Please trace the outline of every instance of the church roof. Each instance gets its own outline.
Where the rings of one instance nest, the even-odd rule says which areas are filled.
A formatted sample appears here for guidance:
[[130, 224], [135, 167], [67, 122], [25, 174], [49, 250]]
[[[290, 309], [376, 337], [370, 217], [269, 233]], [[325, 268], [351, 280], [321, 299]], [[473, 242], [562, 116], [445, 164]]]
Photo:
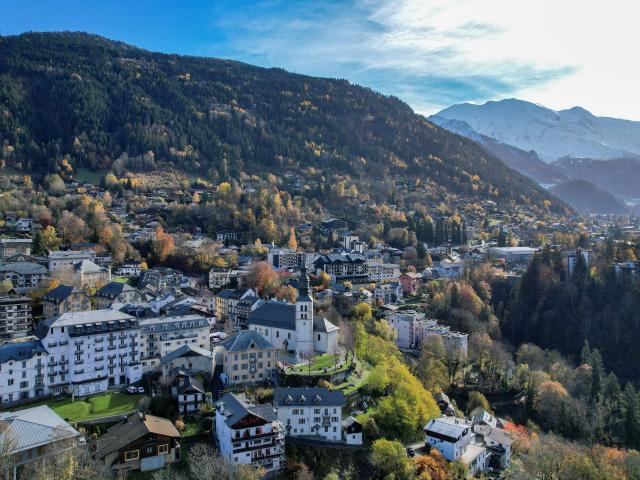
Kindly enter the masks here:
[[274, 301], [268, 301], [249, 314], [248, 321], [249, 324], [292, 330], [295, 330], [295, 305], [284, 302]]

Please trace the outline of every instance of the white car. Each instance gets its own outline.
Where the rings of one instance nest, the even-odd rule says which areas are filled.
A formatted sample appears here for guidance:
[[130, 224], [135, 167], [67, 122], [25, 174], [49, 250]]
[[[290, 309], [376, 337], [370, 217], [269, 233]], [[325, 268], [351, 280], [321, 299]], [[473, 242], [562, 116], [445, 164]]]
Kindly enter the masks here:
[[131, 386], [127, 387], [126, 391], [131, 394], [134, 394], [138, 392], [138, 389], [134, 386]]
[[140, 386], [138, 387], [137, 388], [137, 392], [143, 394], [145, 393], [144, 387]]

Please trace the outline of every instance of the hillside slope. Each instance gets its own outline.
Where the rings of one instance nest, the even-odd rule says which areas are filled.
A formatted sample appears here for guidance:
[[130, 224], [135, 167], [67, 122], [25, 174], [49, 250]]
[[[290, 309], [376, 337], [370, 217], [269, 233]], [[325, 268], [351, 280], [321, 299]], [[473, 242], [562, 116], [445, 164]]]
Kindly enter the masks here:
[[481, 105], [465, 103], [448, 107], [436, 115], [451, 120], [462, 120], [477, 132], [526, 151], [534, 151], [546, 162], [551, 162], [564, 157], [577, 157], [607, 159], [619, 157], [640, 157], [640, 122], [604, 117], [595, 116], [583, 108], [575, 107], [567, 110], [555, 111], [532, 103], [514, 99], [491, 101]]
[[565, 206], [539, 187], [468, 140], [433, 125], [401, 101], [343, 81], [291, 74], [281, 69], [264, 69], [232, 61], [154, 53], [84, 33], [36, 33], [0, 38], [0, 138], [4, 163], [39, 175], [59, 168], [65, 161], [74, 167], [107, 168], [124, 152], [133, 158], [151, 150], [156, 160], [167, 161], [181, 169], [207, 176], [212, 179], [237, 178], [243, 173], [279, 172], [314, 167], [324, 172], [357, 177], [414, 176], [429, 180], [454, 192], [493, 198], [497, 201], [541, 206], [548, 199], [553, 209], [562, 211]]
[[629, 208], [620, 200], [610, 193], [602, 190], [590, 182], [582, 179], [570, 179], [553, 186], [549, 189], [551, 193], [569, 204], [577, 211], [584, 214], [622, 214], [629, 213]]

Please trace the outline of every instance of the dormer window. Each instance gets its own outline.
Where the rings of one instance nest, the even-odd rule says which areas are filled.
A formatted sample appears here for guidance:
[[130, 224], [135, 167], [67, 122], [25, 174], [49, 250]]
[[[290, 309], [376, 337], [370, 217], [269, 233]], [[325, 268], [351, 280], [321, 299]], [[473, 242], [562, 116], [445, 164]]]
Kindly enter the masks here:
[[314, 402], [315, 404], [319, 404], [321, 402], [321, 398], [320, 396], [316, 394], [315, 399], [314, 397]]
[[290, 404], [293, 402], [293, 399], [289, 394], [285, 400], [285, 403]]
[[305, 403], [306, 401], [306, 397], [304, 395], [300, 395], [299, 400], [300, 403]]

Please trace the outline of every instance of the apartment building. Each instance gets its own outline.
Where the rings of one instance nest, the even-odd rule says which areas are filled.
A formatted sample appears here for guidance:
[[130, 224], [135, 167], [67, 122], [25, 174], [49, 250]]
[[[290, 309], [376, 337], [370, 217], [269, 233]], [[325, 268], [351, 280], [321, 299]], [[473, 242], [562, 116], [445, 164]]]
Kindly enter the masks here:
[[49, 354], [46, 373], [50, 392], [57, 395], [72, 390], [76, 395], [86, 395], [104, 391], [111, 387], [129, 384], [140, 380], [142, 373], [140, 347], [140, 328], [137, 318], [116, 310], [96, 310], [92, 311], [66, 313], [56, 318], [45, 322], [40, 333], [44, 347]]
[[311, 269], [315, 255], [312, 253], [300, 252], [288, 249], [273, 249], [268, 252], [267, 261], [275, 270], [302, 269], [302, 268]]
[[26, 336], [31, 327], [32, 323], [31, 303], [32, 301], [29, 297], [15, 296], [2, 296], [0, 299], [0, 341], [15, 338]]
[[42, 301], [44, 318], [49, 319], [68, 312], [77, 312], [91, 310], [91, 300], [89, 296], [85, 291], [73, 286], [65, 285], [60, 285], [44, 295]]
[[209, 287], [213, 289], [218, 288], [226, 286], [232, 282], [232, 280], [237, 279], [240, 272], [239, 270], [235, 270], [228, 268], [223, 268], [213, 267], [209, 272]]
[[256, 292], [249, 288], [238, 288], [236, 289], [228, 289], [222, 290], [216, 294], [215, 315], [220, 322], [226, 321], [231, 319], [231, 314], [236, 310], [238, 302], [243, 299], [249, 297], [255, 297], [257, 296]]
[[289, 387], [279, 387], [274, 390], [274, 406], [276, 407], [278, 420], [283, 424], [287, 435], [294, 436], [317, 436], [326, 441], [342, 441], [342, 409], [345, 405], [345, 398], [343, 393], [339, 391], [330, 391], [326, 388], [316, 387], [312, 388], [308, 387], [293, 388]]
[[49, 274], [46, 267], [32, 262], [23, 261], [21, 262], [16, 262], [0, 264], [0, 281], [6, 280], [10, 280], [13, 286], [16, 291], [25, 292], [32, 289], [36, 289], [42, 287], [45, 281], [49, 279]]
[[314, 261], [313, 265], [316, 273], [324, 272], [331, 276], [332, 279], [336, 281], [346, 280], [357, 281], [367, 281], [369, 273], [369, 265], [366, 261], [364, 255], [354, 254], [332, 254], [330, 255], [321, 255]]
[[203, 349], [210, 350], [210, 325], [206, 318], [200, 315], [189, 315], [158, 317], [140, 320], [141, 338], [141, 351], [142, 367], [145, 372], [161, 367], [161, 358], [184, 345], [191, 345]]
[[14, 341], [0, 346], [0, 401], [4, 404], [10, 404], [40, 397], [47, 393], [47, 387], [45, 371], [48, 355], [46, 351], [39, 340], [34, 338], [18, 341]]
[[431, 335], [438, 335], [442, 340], [445, 348], [449, 351], [459, 350], [466, 355], [468, 350], [468, 334], [452, 331], [450, 327], [438, 324], [437, 320], [431, 319], [426, 319], [424, 313], [418, 313], [414, 311], [406, 311], [389, 314], [386, 318], [387, 323], [395, 329], [397, 333], [396, 343], [400, 348], [411, 349], [417, 349], [426, 338]]
[[284, 467], [285, 460], [284, 453], [284, 430], [272, 405], [255, 405], [238, 396], [227, 393], [216, 404], [215, 425], [214, 434], [222, 457], [238, 465], [260, 466], [268, 472], [278, 471]]
[[401, 274], [400, 269], [400, 265], [391, 263], [384, 263], [370, 262], [368, 261], [369, 278], [371, 281], [378, 282], [393, 281], [398, 282]]

